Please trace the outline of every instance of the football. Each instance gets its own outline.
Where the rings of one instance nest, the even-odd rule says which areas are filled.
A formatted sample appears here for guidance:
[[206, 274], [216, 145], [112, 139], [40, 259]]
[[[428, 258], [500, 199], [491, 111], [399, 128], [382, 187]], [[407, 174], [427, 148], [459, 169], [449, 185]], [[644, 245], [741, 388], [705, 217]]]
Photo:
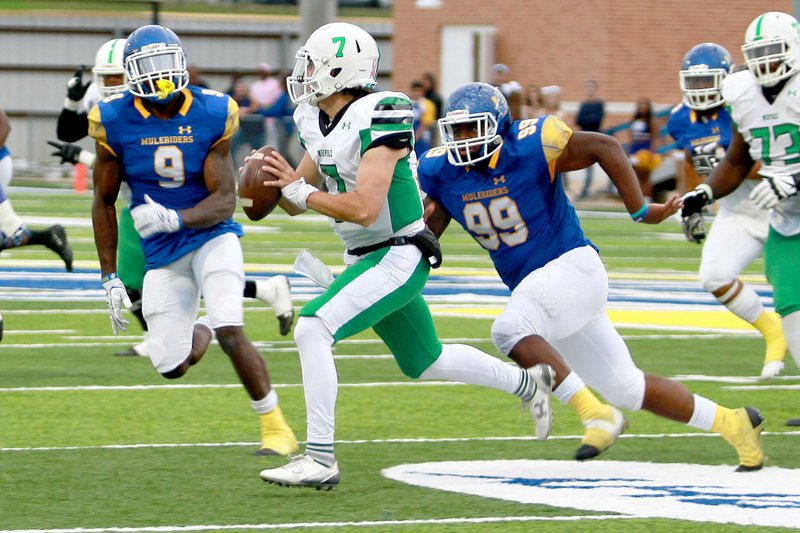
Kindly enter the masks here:
[[238, 193], [241, 206], [248, 218], [255, 221], [260, 220], [267, 216], [277, 205], [282, 196], [280, 188], [265, 186], [263, 182], [277, 179], [272, 174], [262, 169], [263, 159], [276, 150], [270, 146], [264, 146], [251, 155], [241, 170], [238, 187]]

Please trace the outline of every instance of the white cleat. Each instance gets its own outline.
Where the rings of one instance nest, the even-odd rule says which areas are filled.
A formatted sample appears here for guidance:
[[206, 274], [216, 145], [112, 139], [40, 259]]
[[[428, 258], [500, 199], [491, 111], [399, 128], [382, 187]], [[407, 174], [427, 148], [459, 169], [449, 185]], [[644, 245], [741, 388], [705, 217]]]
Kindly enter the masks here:
[[313, 487], [319, 490], [330, 490], [340, 482], [338, 462], [329, 467], [324, 466], [306, 455], [289, 455], [290, 462], [282, 467], [260, 471], [260, 476], [263, 481], [281, 486], [294, 487]]
[[765, 363], [763, 368], [761, 372], [760, 379], [764, 380], [776, 377], [783, 371], [784, 367], [784, 361], [770, 361]]
[[523, 407], [529, 411], [534, 422], [536, 430], [536, 436], [537, 440], [546, 440], [551, 431], [553, 422], [553, 414], [550, 402], [550, 396], [553, 388], [555, 377], [555, 372], [549, 365], [543, 364], [538, 364], [526, 370], [536, 386], [535, 391], [531, 399], [527, 401], [523, 401]]
[[268, 303], [272, 308], [279, 322], [279, 331], [281, 335], [287, 335], [291, 329], [294, 317], [293, 301], [291, 295], [291, 289], [289, 281], [287, 277], [283, 275], [276, 275], [264, 281], [260, 280], [256, 281], [256, 297]]

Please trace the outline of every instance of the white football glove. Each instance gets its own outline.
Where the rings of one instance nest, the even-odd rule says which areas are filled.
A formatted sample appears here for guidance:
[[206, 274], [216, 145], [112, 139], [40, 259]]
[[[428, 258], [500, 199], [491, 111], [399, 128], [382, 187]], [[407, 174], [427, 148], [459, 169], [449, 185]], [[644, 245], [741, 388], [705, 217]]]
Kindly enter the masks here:
[[724, 151], [717, 142], [710, 143], [698, 146], [693, 149], [691, 155], [691, 159], [693, 167], [696, 173], [701, 176], [708, 176], [714, 168], [718, 165]]
[[138, 206], [131, 210], [131, 215], [133, 219], [135, 228], [139, 234], [143, 239], [151, 236], [157, 233], [171, 233], [180, 230], [183, 225], [182, 220], [179, 214], [176, 210], [167, 208], [159, 203], [151, 199], [146, 193], [144, 197], [146, 203]]
[[116, 336], [119, 331], [126, 332], [129, 321], [125, 319], [122, 313], [123, 308], [129, 309], [132, 305], [123, 282], [114, 274], [112, 279], [103, 282], [104, 289], [106, 290], [106, 297], [113, 331]]
[[307, 204], [307, 200], [310, 195], [315, 192], [319, 192], [319, 189], [306, 182], [304, 177], [302, 177], [297, 180], [281, 188], [281, 193], [285, 199], [295, 206], [304, 211], [308, 209]]
[[798, 194], [798, 178], [786, 172], [775, 171], [762, 169], [759, 172], [763, 179], [756, 185], [750, 193], [749, 198], [754, 202], [757, 207], [764, 209], [769, 209], [775, 206], [781, 201], [787, 198]]

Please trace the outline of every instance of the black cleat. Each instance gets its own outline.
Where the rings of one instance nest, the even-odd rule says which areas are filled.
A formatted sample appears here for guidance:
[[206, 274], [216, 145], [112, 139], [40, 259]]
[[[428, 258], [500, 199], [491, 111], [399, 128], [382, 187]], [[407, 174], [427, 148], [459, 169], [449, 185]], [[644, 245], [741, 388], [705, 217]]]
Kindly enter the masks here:
[[72, 272], [73, 268], [73, 251], [68, 242], [66, 232], [63, 226], [57, 224], [48, 228], [50, 239], [45, 245], [48, 248], [56, 253], [64, 261], [67, 272]]
[[[795, 419], [791, 419], [786, 422], [786, 426], [796, 427], [800, 426], [800, 418], [793, 418]], [[1, 335], [0, 334], [0, 337], [1, 339]], [[1, 330], [0, 333], [1, 334]]]
[[294, 311], [281, 315], [277, 317], [279, 324], [279, 331], [282, 336], [286, 336], [291, 330], [294, 318]]
[[579, 461], [583, 461], [595, 458], [601, 453], [600, 450], [593, 446], [585, 444], [583, 444], [576, 450], [575, 455], [575, 459]]

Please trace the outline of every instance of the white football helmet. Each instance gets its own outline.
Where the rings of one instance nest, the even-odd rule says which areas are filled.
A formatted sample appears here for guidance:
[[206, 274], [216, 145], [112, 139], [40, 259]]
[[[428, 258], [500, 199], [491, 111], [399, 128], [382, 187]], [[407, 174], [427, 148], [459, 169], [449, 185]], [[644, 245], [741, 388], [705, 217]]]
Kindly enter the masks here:
[[324, 25], [313, 32], [303, 47], [298, 50], [294, 70], [287, 80], [287, 87], [290, 97], [295, 104], [304, 103], [315, 105], [321, 100], [338, 91], [348, 88], [365, 88], [370, 89], [376, 86], [376, 77], [380, 54], [375, 40], [368, 32], [353, 24], [336, 22]]
[[[92, 69], [93, 78], [102, 99], [112, 94], [120, 93], [128, 91], [126, 73], [123, 64], [123, 56], [126, 40], [124, 39], [113, 39], [106, 42], [98, 49], [94, 65]], [[120, 77], [121, 83], [106, 83], [106, 76]]]
[[742, 50], [747, 66], [761, 86], [772, 87], [782, 80], [794, 75], [798, 70], [798, 53], [800, 53], [800, 28], [796, 19], [790, 15], [780, 12], [768, 12], [761, 15], [751, 22], [746, 31], [744, 44]]

